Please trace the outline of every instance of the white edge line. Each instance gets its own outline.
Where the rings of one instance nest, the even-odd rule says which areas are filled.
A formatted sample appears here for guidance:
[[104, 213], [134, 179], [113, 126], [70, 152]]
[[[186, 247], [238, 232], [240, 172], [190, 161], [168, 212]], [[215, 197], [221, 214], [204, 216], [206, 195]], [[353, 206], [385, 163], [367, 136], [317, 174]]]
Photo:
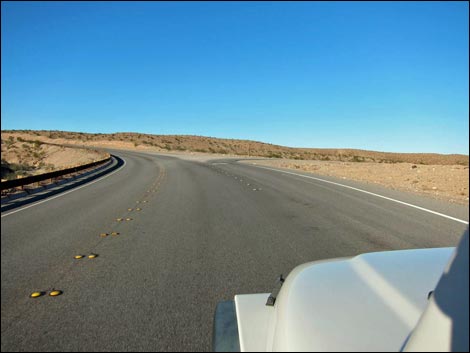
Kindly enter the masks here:
[[36, 202], [30, 205], [20, 208], [8, 213], [4, 214], [1, 215], [1, 218], [5, 217], [10, 215], [24, 210], [29, 208], [52, 200], [78, 190], [82, 188], [86, 187], [104, 179], [110, 176], [124, 168], [126, 164], [126, 162], [123, 158], [124, 163], [121, 167], [111, 173], [99, 178], [84, 185], [74, 188], [71, 190], [64, 192], [41, 201]]
[[272, 168], [265, 167], [257, 165], [250, 165], [252, 166], [260, 168], [279, 172], [316, 180], [328, 183], [358, 191], [391, 201], [411, 207], [430, 213], [449, 219], [468, 225], [470, 222], [453, 217], [434, 211], [415, 205], [384, 196], [374, 193], [357, 188], [342, 184], [311, 176], [304, 175], [290, 172]]

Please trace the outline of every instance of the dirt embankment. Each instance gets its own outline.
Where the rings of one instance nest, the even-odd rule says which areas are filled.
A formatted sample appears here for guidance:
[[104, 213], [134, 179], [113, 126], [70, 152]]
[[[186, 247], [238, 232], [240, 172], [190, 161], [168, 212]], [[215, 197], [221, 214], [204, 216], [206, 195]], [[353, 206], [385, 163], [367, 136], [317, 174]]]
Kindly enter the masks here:
[[397, 163], [393, 164], [383, 163], [361, 163], [283, 160], [260, 160], [243, 162], [248, 163], [305, 171], [320, 175], [324, 175], [381, 185], [389, 188], [416, 193], [451, 202], [463, 204], [469, 204], [469, 167], [461, 165], [421, 165], [409, 163]]
[[350, 149], [293, 148], [254, 141], [185, 135], [156, 135], [133, 133], [96, 134], [75, 132], [14, 130], [16, 131], [2, 131], [2, 135], [9, 135], [52, 143], [114, 148], [131, 149], [167, 152], [171, 151], [180, 152], [208, 153], [226, 155], [253, 156], [300, 160], [338, 161], [347, 162], [409, 163], [429, 165], [469, 165], [469, 156], [456, 154], [448, 155], [425, 153], [395, 153]]
[[97, 161], [106, 158], [109, 154], [102, 152], [78, 148], [71, 148], [46, 144], [38, 140], [32, 140], [25, 137], [11, 136], [5, 136], [2, 132], [1, 149], [1, 176], [2, 180], [40, 174], [57, 170], [64, 169]]

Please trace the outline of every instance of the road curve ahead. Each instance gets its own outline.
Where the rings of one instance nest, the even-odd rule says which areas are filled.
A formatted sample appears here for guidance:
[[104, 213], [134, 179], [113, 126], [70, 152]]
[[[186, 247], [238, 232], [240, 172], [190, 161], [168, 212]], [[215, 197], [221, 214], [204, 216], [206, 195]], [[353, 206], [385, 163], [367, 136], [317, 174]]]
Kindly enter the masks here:
[[[210, 351], [213, 313], [217, 301], [231, 299], [238, 293], [269, 292], [278, 274], [287, 274], [298, 264], [326, 258], [350, 256], [365, 252], [410, 248], [455, 246], [468, 225], [414, 208], [336, 185], [226, 160], [196, 162], [166, 156], [122, 151], [111, 151], [127, 163], [112, 175], [80, 189], [28, 208], [2, 213], [1, 234], [1, 351]], [[468, 207], [446, 205], [395, 192], [363, 186], [374, 192], [383, 192], [390, 196], [468, 221]], [[35, 290], [46, 294], [36, 298], [28, 297]], [[63, 291], [60, 296], [48, 296], [53, 289]], [[89, 254], [99, 255], [89, 260]], [[76, 260], [74, 255], [85, 255]]]

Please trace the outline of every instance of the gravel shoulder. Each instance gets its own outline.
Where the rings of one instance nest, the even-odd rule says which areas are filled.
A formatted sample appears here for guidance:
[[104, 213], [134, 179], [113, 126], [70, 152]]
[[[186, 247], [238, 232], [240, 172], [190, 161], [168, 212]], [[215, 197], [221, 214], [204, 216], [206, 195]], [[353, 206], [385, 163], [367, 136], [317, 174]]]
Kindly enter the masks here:
[[467, 205], [469, 204], [469, 167], [460, 165], [426, 165], [406, 163], [384, 163], [321, 161], [306, 161], [282, 159], [275, 160], [257, 160], [241, 161], [241, 163], [260, 165], [304, 171], [319, 175], [323, 175], [380, 185], [389, 188], [419, 194], [425, 196], [450, 202]]

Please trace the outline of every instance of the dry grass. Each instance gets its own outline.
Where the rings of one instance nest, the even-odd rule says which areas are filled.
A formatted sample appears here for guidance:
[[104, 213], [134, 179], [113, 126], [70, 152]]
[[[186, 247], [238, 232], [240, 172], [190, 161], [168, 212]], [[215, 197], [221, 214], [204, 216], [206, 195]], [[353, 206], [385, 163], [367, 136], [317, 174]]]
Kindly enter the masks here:
[[31, 140], [24, 137], [5, 136], [2, 134], [1, 148], [2, 160], [1, 164], [2, 168], [2, 179], [8, 179], [15, 178], [19, 176], [26, 176], [40, 174], [52, 171], [89, 163], [106, 157], [105, 153], [97, 151], [51, 145], [42, 142], [38, 140]]

